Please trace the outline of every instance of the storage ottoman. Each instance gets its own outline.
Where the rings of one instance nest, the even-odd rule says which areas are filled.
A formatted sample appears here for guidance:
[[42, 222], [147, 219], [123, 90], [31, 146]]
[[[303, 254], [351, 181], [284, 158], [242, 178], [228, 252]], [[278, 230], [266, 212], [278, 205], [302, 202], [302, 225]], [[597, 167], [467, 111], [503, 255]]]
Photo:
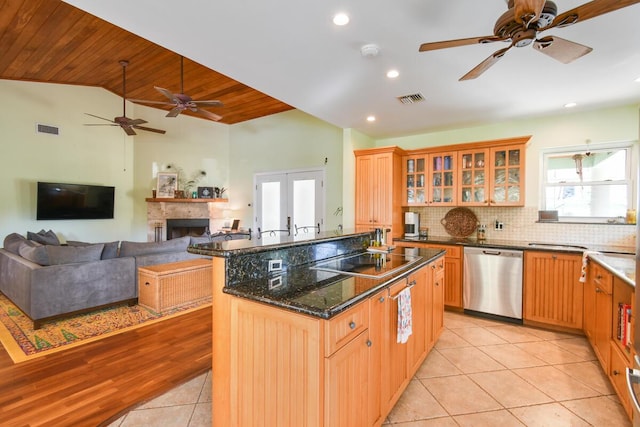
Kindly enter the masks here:
[[150, 308], [157, 312], [161, 312], [211, 297], [212, 293], [212, 262], [208, 259], [194, 259], [170, 263], [153, 265], [138, 268], [139, 304]]

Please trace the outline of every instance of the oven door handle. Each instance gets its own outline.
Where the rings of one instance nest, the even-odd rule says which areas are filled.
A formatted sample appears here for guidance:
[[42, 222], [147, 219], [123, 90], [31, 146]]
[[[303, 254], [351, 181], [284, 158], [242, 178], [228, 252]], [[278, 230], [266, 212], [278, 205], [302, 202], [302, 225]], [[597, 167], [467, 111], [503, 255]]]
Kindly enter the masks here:
[[637, 397], [632, 385], [633, 383], [640, 384], [640, 370], [636, 369], [626, 368], [626, 380], [629, 393], [630, 396], [637, 411], [640, 411], [640, 403]]

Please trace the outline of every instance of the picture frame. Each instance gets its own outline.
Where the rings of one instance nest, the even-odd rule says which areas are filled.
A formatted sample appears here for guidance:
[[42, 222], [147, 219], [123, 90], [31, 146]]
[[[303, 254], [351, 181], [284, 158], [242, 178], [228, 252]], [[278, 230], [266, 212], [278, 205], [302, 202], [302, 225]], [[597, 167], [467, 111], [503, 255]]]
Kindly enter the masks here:
[[158, 172], [157, 177], [157, 183], [156, 198], [175, 198], [175, 192], [178, 188], [178, 174], [174, 172]]
[[214, 192], [213, 187], [197, 187], [197, 194], [199, 199], [210, 199], [214, 197]]

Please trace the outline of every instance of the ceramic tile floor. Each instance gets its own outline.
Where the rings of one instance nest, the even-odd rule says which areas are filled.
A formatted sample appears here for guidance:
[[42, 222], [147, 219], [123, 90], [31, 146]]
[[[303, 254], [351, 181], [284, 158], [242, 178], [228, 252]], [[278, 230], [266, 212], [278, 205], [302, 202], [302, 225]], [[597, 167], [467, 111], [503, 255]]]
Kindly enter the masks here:
[[[607, 426], [630, 427], [630, 422], [588, 343], [584, 337], [531, 328], [449, 312], [445, 312], [445, 329], [442, 335], [386, 420], [385, 425], [403, 427], [458, 426], [531, 426]], [[211, 373], [209, 372], [128, 413], [109, 427], [188, 427], [211, 426]]]

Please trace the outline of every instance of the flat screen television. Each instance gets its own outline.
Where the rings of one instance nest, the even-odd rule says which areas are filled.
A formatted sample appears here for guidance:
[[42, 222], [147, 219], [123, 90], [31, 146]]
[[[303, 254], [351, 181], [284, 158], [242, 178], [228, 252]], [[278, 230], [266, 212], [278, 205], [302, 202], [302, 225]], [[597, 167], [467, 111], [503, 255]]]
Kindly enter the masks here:
[[115, 188], [110, 186], [104, 186], [77, 184], [38, 182], [37, 189], [37, 220], [61, 220], [84, 219], [112, 219], [114, 215], [114, 198]]

